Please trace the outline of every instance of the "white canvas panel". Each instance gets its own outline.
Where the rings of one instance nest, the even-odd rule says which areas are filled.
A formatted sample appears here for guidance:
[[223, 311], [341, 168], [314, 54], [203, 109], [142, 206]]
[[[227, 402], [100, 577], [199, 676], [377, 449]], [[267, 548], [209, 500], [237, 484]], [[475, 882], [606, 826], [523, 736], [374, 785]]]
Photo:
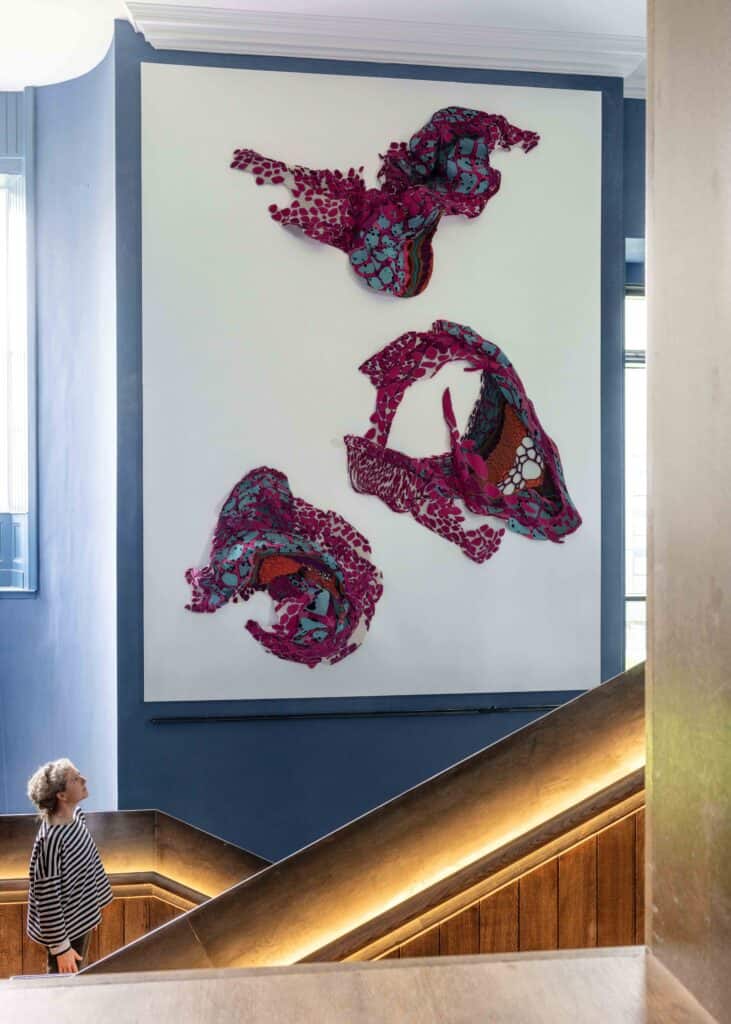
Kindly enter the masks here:
[[[422, 81], [151, 65], [142, 65], [144, 598], [146, 700], [343, 696], [585, 688], [600, 679], [600, 283], [601, 95], [592, 92]], [[467, 324], [500, 346], [515, 364], [545, 428], [559, 446], [570, 491], [585, 524], [561, 546], [506, 533], [498, 555], [481, 566], [472, 562], [456, 547], [349, 486], [342, 436], [366, 431], [376, 394], [358, 364], [405, 330], [425, 330], [439, 317]], [[434, 277], [423, 295], [403, 300], [375, 294], [358, 281], [344, 254], [271, 222], [266, 209], [272, 201], [286, 206], [288, 193], [277, 187], [257, 188], [251, 175], [228, 169], [233, 148], [250, 147], [292, 163], [331, 168], [363, 165], [370, 184], [389, 141], [407, 139], [439, 108], [451, 104], [487, 109], [542, 135], [535, 151], [496, 152], [492, 161], [503, 173], [502, 187], [478, 219], [444, 218], [436, 235]], [[249, 616], [269, 623], [272, 603], [267, 596], [198, 616], [183, 609], [190, 595], [183, 571], [206, 563], [219, 508], [232, 487], [247, 471], [264, 464], [286, 472], [294, 493], [319, 507], [335, 509], [369, 538], [386, 587], [367, 638], [358, 651], [337, 665], [311, 669], [269, 655], [242, 627]], [[464, 427], [480, 380], [454, 365], [408, 391], [394, 425], [390, 444], [415, 455], [442, 452], [448, 447], [439, 398], [448, 384]]]

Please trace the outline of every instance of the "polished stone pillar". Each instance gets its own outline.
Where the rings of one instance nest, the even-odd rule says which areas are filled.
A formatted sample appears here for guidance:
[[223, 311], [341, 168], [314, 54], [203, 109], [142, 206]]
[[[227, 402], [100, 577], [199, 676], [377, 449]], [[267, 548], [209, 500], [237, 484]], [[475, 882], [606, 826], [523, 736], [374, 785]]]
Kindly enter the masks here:
[[649, 943], [652, 951], [718, 1020], [728, 1020], [731, 1008], [731, 522], [731, 1], [650, 0], [648, 49], [650, 65], [648, 101], [649, 515], [650, 535], [648, 673], [649, 772]]

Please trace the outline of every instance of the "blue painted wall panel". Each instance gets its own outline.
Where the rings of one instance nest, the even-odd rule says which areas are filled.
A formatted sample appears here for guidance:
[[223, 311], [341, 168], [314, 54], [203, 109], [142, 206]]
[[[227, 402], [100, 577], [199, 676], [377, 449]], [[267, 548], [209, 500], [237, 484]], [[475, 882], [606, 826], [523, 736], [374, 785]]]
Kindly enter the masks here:
[[0, 748], [3, 757], [0, 808], [8, 812], [29, 811], [24, 782], [37, 764], [57, 756], [70, 756], [90, 778], [90, 808], [116, 807], [116, 682], [115, 441], [116, 435], [113, 93], [114, 71], [112, 52], [103, 63], [81, 79], [36, 90], [36, 182], [39, 475], [40, 485], [40, 577], [38, 594], [25, 599], [7, 598], [0, 603]]
[[624, 167], [623, 202], [624, 236], [630, 238], [645, 238], [645, 155], [646, 101], [641, 99], [625, 99], [624, 104], [624, 126], [623, 159]]
[[[284, 718], [256, 721], [154, 725], [149, 719], [162, 715], [242, 713], [242, 704], [275, 712], [345, 709], [403, 706], [404, 697], [385, 700], [241, 702], [234, 707], [226, 704], [141, 704], [140, 700], [120, 698], [124, 720], [120, 725], [120, 807], [156, 806], [273, 860], [281, 858], [540, 716], [541, 712], [524, 711], [438, 716], [373, 717], [292, 720]], [[538, 699], [564, 701], [575, 693], [450, 696], [449, 705], [456, 709], [491, 704], [536, 703]], [[411, 709], [444, 706], [445, 698], [411, 698]]]

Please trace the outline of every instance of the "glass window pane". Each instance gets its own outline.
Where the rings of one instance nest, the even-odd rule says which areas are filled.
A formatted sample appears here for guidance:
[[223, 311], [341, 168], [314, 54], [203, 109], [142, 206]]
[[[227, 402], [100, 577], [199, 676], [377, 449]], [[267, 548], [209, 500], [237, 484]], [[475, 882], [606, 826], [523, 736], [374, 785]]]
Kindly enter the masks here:
[[9, 449], [9, 362], [8, 341], [9, 319], [9, 283], [8, 279], [9, 257], [9, 194], [0, 177], [0, 513], [9, 512], [9, 477], [10, 461], [8, 457]]
[[32, 235], [28, 234], [29, 214], [27, 188], [32, 182], [32, 174], [26, 182], [26, 174], [33, 166], [33, 92], [28, 90], [23, 94], [0, 94], [0, 109], [19, 130], [17, 141], [21, 142], [21, 153], [15, 150], [15, 127], [12, 133], [13, 142], [12, 159], [3, 162], [3, 170], [0, 174], [0, 598], [11, 598], [37, 589], [37, 537], [36, 532], [35, 427], [31, 414], [35, 406], [35, 310], [29, 302], [29, 272], [33, 273]]
[[24, 514], [28, 512], [28, 472], [29, 464], [27, 320], [24, 181], [21, 175], [0, 175], [0, 513]]
[[625, 350], [646, 352], [647, 342], [646, 313], [645, 296], [628, 294], [625, 298]]
[[639, 599], [625, 601], [626, 645], [625, 666], [629, 668], [645, 659], [646, 647], [647, 541], [647, 392], [646, 369], [646, 308], [644, 295], [632, 294], [625, 297], [625, 550], [625, 596]]
[[628, 669], [646, 659], [646, 600], [625, 601], [626, 615], [626, 631], [625, 668]]
[[631, 364], [625, 367], [625, 509], [626, 595], [645, 596], [647, 591], [646, 568], [647, 555], [646, 544], [647, 476], [646, 468], [647, 454], [646, 430], [647, 426], [646, 369], [644, 365]]

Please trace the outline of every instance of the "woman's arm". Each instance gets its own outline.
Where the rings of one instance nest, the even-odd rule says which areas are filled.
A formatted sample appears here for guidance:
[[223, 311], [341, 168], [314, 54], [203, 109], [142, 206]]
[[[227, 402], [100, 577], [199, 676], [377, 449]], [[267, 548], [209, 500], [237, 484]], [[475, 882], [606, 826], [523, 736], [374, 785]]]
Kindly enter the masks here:
[[71, 947], [70, 938], [67, 932], [61, 901], [61, 885], [63, 854], [60, 840], [55, 837], [49, 837], [33, 866], [31, 881], [35, 907], [36, 927], [44, 943], [53, 955], [65, 954]]

